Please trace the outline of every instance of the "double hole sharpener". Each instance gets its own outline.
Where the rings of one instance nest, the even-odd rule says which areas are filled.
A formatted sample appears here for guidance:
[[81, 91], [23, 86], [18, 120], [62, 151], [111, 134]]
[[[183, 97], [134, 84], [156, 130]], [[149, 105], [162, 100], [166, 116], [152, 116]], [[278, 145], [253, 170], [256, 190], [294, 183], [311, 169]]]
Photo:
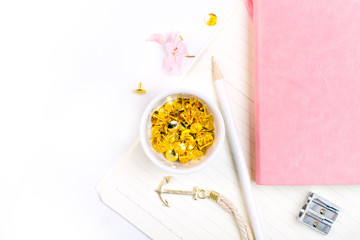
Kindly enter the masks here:
[[308, 197], [297, 218], [300, 221], [306, 225], [318, 231], [323, 234], [327, 235], [329, 232], [340, 211], [340, 207], [334, 204], [323, 198], [317, 194], [311, 192]]

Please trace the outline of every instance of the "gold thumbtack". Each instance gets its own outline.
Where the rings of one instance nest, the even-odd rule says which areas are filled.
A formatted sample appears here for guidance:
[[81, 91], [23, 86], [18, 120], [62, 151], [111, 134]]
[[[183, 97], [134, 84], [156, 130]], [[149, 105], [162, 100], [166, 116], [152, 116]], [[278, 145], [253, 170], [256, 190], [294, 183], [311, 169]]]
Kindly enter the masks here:
[[146, 90], [145, 90], [141, 88], [142, 83], [140, 82], [139, 88], [135, 90], [134, 91], [135, 94], [141, 95], [146, 94]]
[[206, 15], [205, 18], [205, 23], [209, 26], [214, 26], [217, 22], [217, 16], [215, 14], [211, 13], [210, 13]]

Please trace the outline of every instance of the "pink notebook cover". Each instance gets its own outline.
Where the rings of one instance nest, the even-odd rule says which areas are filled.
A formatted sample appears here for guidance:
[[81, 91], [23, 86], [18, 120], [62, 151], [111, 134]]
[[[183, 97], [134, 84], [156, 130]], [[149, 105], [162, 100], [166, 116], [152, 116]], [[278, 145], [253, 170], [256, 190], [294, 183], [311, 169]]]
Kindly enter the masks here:
[[256, 183], [267, 185], [360, 184], [360, 0], [254, 0], [254, 11], [256, 74]]

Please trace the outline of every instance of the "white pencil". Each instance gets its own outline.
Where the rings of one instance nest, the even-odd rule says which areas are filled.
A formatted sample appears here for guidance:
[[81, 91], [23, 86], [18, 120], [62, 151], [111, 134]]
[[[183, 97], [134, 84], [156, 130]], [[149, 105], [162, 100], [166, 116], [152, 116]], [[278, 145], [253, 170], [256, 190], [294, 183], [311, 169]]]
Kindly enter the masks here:
[[244, 195], [246, 199], [246, 203], [250, 217], [252, 226], [256, 240], [263, 240], [265, 239], [262, 228], [251, 186], [251, 182], [245, 159], [241, 146], [236, 126], [234, 121], [229, 102], [227, 96], [224, 79], [219, 67], [212, 56], [212, 61], [213, 81], [214, 81], [217, 93], [222, 110], [223, 116], [225, 121], [225, 125], [227, 129], [227, 133], [229, 137], [232, 150], [236, 164], [237, 169]]

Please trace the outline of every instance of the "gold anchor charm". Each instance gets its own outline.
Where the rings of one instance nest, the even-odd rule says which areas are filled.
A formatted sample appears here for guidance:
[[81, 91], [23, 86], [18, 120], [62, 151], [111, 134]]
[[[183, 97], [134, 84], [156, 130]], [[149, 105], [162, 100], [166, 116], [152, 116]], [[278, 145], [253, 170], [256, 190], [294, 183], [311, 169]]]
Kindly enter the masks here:
[[164, 189], [163, 186], [168, 183], [169, 183], [173, 176], [166, 176], [160, 183], [155, 191], [159, 194], [160, 199], [165, 206], [169, 207], [169, 202], [165, 199], [163, 199], [162, 194], [175, 194], [192, 195], [194, 200], [201, 199], [209, 198], [210, 200], [214, 201], [227, 211], [233, 214], [234, 218], [235, 218], [237, 227], [241, 230], [241, 239], [246, 240], [252, 240], [254, 239], [250, 228], [245, 219], [240, 216], [238, 211], [234, 205], [226, 198], [222, 195], [215, 191], [207, 191], [203, 189], [197, 188], [199, 187], [194, 187], [192, 191], [176, 190]]
[[169, 183], [172, 178], [172, 176], [166, 176], [160, 183], [158, 187], [155, 191], [159, 194], [160, 200], [163, 202], [165, 206], [169, 207], [169, 204], [167, 200], [162, 198], [162, 194], [173, 194], [188, 195], [192, 195], [194, 200], [200, 199], [204, 199], [208, 197], [209, 197], [209, 193], [206, 190], [202, 189], [201, 189], [195, 186], [192, 191], [179, 190], [175, 190], [165, 189], [162, 187], [166, 184], [164, 183]]

